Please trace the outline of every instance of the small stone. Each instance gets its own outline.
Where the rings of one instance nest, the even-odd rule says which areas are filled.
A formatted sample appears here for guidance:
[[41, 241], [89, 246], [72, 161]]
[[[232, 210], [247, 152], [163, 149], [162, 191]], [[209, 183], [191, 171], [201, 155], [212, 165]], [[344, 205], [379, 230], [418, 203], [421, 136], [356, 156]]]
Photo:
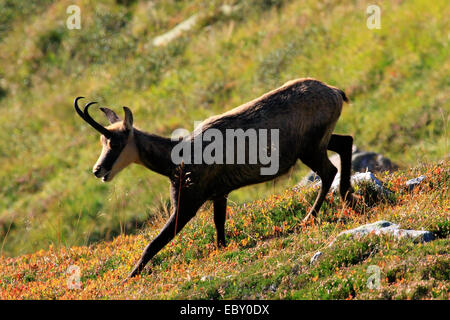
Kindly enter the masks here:
[[311, 259], [310, 262], [311, 265], [317, 262], [320, 257], [320, 255], [321, 257], [323, 253], [320, 251], [319, 251], [315, 253]]
[[411, 179], [406, 182], [406, 186], [408, 190], [408, 191], [412, 191], [412, 190], [423, 182], [426, 181], [426, 176], [422, 175], [416, 178], [412, 179]]

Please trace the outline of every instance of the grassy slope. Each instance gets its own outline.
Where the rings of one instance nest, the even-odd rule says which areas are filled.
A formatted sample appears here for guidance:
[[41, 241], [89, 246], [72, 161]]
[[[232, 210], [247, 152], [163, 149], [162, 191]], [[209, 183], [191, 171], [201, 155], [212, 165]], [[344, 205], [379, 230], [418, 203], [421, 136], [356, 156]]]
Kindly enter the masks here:
[[[194, 122], [243, 103], [293, 78], [311, 76], [345, 89], [353, 104], [346, 106], [337, 128], [337, 132], [353, 134], [359, 147], [382, 152], [406, 168], [420, 160], [439, 160], [447, 154], [447, 144], [449, 68], [448, 50], [449, 4], [446, 0], [429, 1], [382, 2], [382, 30], [366, 29], [366, 2], [310, 1], [242, 1], [241, 9], [229, 18], [216, 13], [220, 2], [182, 1], [157, 1], [155, 6], [139, 1], [126, 8], [111, 1], [75, 1], [82, 9], [82, 30], [65, 29], [66, 9], [73, 1], [41, 1], [30, 3], [21, 1], [3, 1], [0, 34], [0, 192], [0, 228], [1, 254], [11, 256], [34, 251], [40, 248], [81, 245], [135, 231], [166, 207], [168, 182], [163, 178], [140, 167], [128, 169], [107, 186], [92, 177], [90, 170], [100, 150], [97, 135], [75, 115], [71, 105], [74, 97], [82, 95], [116, 109], [126, 104], [134, 111], [136, 124], [146, 130], [169, 136], [174, 128], [184, 127], [191, 130]], [[199, 27], [164, 48], [152, 48], [150, 40], [200, 10], [208, 14]], [[241, 202], [263, 197], [297, 183], [304, 170], [294, 170], [287, 179], [240, 190], [231, 195], [234, 201]]]
[[[450, 244], [449, 193], [450, 169], [448, 161], [435, 165], [429, 165], [382, 177], [395, 194], [395, 204], [381, 203], [358, 214], [342, 205], [338, 197], [327, 197], [324, 211], [314, 225], [302, 226], [300, 222], [309, 206], [308, 202], [316, 195], [311, 189], [286, 190], [282, 193], [244, 205], [229, 208], [226, 229], [229, 246], [221, 251], [214, 246], [215, 232], [210, 208], [203, 209], [186, 227], [175, 240], [149, 263], [150, 271], [122, 285], [118, 284], [128, 273], [145, 245], [155, 234], [157, 228], [150, 228], [138, 235], [117, 237], [112, 241], [89, 246], [43, 250], [16, 258], [0, 258], [0, 299], [79, 299], [111, 298], [130, 299], [156, 298], [163, 299], [183, 298], [190, 299], [279, 299], [369, 299], [450, 299], [450, 256], [448, 250]], [[333, 246], [327, 247], [337, 234], [343, 230], [381, 219], [392, 221], [407, 229], [425, 229], [434, 232], [437, 239], [427, 244], [415, 244], [408, 240], [397, 240], [388, 236], [370, 236], [360, 239], [338, 238]], [[427, 182], [412, 193], [405, 192], [403, 187], [406, 179], [420, 175], [427, 175]], [[371, 274], [367, 272], [369, 266], [378, 266], [380, 270], [380, 290], [368, 289], [366, 283]], [[67, 271], [70, 266], [79, 266], [80, 289], [68, 289], [67, 284], [71, 276]], [[318, 249], [324, 253], [318, 263], [310, 266], [309, 260]], [[157, 221], [154, 227], [160, 227], [163, 221]]]

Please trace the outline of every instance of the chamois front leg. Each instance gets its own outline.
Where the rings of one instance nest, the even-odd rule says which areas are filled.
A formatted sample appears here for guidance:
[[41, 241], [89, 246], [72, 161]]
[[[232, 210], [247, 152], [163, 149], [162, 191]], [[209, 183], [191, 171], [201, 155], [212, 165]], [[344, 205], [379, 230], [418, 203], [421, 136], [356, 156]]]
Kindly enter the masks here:
[[312, 208], [306, 216], [303, 221], [308, 221], [311, 215], [315, 217], [318, 213], [325, 198], [332, 184], [334, 178], [338, 170], [334, 166], [328, 158], [326, 150], [319, 150], [301, 158], [302, 161], [318, 174], [321, 180], [321, 185], [319, 193], [316, 199]]
[[218, 248], [226, 246], [225, 233], [226, 207], [227, 209], [227, 195], [221, 197], [214, 199], [213, 203], [214, 207], [214, 221], [217, 233], [217, 244]]
[[181, 200], [178, 209], [178, 215], [177, 210], [176, 201], [174, 204], [174, 209], [172, 214], [169, 220], [157, 236], [147, 246], [142, 253], [141, 257], [128, 277], [129, 278], [133, 277], [141, 273], [145, 266], [151, 258], [157, 254], [166, 244], [172, 240], [175, 236], [195, 215], [197, 211], [200, 206], [193, 206]]

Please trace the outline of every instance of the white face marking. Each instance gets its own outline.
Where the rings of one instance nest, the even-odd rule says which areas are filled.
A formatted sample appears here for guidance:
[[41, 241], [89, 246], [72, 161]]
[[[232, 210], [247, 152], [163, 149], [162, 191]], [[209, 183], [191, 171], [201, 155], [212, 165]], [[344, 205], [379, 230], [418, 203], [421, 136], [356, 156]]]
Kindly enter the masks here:
[[125, 145], [120, 153], [117, 157], [109, 171], [102, 166], [107, 156], [111, 149], [110, 145], [110, 141], [106, 140], [102, 135], [101, 139], [102, 145], [102, 150], [101, 154], [94, 167], [94, 173], [96, 168], [100, 168], [100, 172], [97, 173], [97, 177], [101, 177], [103, 182], [108, 182], [112, 180], [119, 172], [129, 165], [134, 162], [139, 162], [139, 158], [137, 148], [135, 143], [134, 138], [133, 132], [131, 132]]

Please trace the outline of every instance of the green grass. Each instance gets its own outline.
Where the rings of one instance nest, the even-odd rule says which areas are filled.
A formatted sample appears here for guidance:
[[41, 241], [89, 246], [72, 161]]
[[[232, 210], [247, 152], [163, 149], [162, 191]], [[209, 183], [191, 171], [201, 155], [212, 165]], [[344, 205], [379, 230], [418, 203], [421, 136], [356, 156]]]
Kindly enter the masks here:
[[[143, 228], [139, 234], [131, 236], [119, 235], [112, 241], [103, 241], [89, 246], [55, 247], [12, 258], [0, 257], [0, 299], [437, 299], [448, 300], [450, 294], [449, 251], [449, 206], [450, 168], [448, 161], [382, 176], [395, 195], [395, 203], [383, 201], [358, 213], [344, 206], [338, 197], [330, 195], [326, 198], [325, 207], [313, 224], [305, 225], [300, 222], [309, 207], [308, 201], [318, 192], [311, 188], [288, 189], [264, 199], [230, 207], [227, 212], [226, 233], [228, 246], [220, 250], [216, 248], [211, 206], [203, 208], [175, 239], [153, 258], [141, 275], [120, 285], [139, 257], [142, 250], [164, 224], [164, 219], [156, 220], [153, 227]], [[434, 233], [436, 239], [427, 243], [416, 243], [407, 239], [400, 240], [388, 235], [381, 236], [371, 235], [360, 238], [346, 236], [336, 237], [340, 232], [380, 220], [388, 220], [405, 229], [428, 230]], [[418, 174], [426, 175], [427, 181], [410, 193], [405, 190], [404, 182]], [[67, 270], [78, 268], [80, 290], [67, 287], [68, 280], [74, 277]], [[370, 288], [371, 277], [379, 273], [379, 288]], [[323, 254], [314, 264], [309, 263], [311, 258], [319, 249]]]
[[[128, 1], [126, 6], [119, 1], [77, 1], [81, 9], [82, 30], [69, 30], [65, 27], [66, 9], [73, 1], [40, 1], [30, 3], [21, 1], [3, 1], [0, 5], [0, 122], [0, 225], [1, 255], [15, 256], [44, 248], [83, 245], [135, 232], [153, 221], [167, 205], [169, 181], [140, 167], [133, 167], [120, 174], [110, 185], [102, 184], [89, 172], [100, 152], [99, 136], [75, 114], [72, 105], [73, 98], [81, 95], [117, 110], [124, 104], [133, 109], [136, 125], [147, 131], [169, 136], [175, 128], [193, 129], [193, 122], [224, 111], [248, 101], [294, 78], [311, 76], [344, 89], [352, 102], [345, 108], [335, 131], [353, 135], [359, 148], [380, 152], [406, 168], [423, 161], [436, 161], [448, 156], [449, 81], [450, 77], [448, 53], [449, 3], [443, 0], [433, 1], [382, 2], [381, 30], [366, 29], [366, 2], [314, 1], [232, 1], [241, 8], [228, 17], [218, 12], [222, 1], [156, 1], [153, 5], [145, 1]], [[241, 203], [266, 197], [298, 182], [307, 169], [300, 165], [286, 177], [277, 181], [241, 189], [231, 194], [231, 201]], [[196, 28], [164, 47], [156, 48], [151, 45], [151, 40], [201, 10], [205, 15]]]

